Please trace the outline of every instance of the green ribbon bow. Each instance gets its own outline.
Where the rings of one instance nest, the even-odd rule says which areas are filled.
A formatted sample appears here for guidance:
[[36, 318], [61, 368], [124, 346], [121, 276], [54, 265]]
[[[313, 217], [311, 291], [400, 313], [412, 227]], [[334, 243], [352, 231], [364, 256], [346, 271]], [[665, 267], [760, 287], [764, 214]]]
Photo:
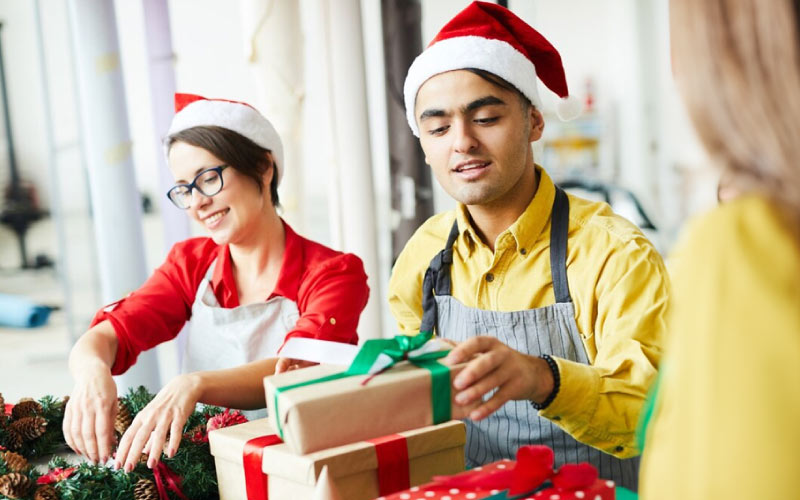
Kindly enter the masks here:
[[283, 439], [283, 432], [278, 405], [278, 394], [292, 389], [358, 375], [375, 375], [404, 360], [408, 360], [416, 366], [428, 370], [431, 375], [432, 388], [431, 392], [432, 404], [433, 424], [443, 423], [451, 419], [451, 408], [450, 369], [438, 363], [438, 359], [446, 356], [449, 351], [437, 351], [413, 353], [417, 350], [422, 349], [433, 336], [432, 332], [422, 332], [416, 336], [398, 335], [391, 339], [372, 339], [364, 343], [353, 361], [346, 371], [278, 388], [274, 392], [274, 404], [278, 433]]

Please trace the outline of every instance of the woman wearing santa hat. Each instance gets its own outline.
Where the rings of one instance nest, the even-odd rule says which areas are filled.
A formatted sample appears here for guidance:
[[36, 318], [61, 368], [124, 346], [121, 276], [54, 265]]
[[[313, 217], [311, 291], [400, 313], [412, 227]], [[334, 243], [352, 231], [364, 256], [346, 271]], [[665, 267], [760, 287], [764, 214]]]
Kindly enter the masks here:
[[445, 363], [470, 362], [453, 381], [456, 404], [482, 403], [467, 420], [466, 456], [469, 467], [515, 456], [518, 447], [533, 443], [553, 447], [557, 463], [588, 461], [599, 469], [600, 475], [635, 490], [639, 471], [634, 431], [645, 394], [657, 371], [667, 300], [667, 275], [660, 255], [638, 229], [604, 205], [564, 193], [534, 160], [531, 142], [541, 139], [544, 125], [536, 77], [561, 98], [569, 96], [560, 54], [542, 35], [505, 8], [489, 2], [474, 2], [448, 22], [409, 70], [404, 87], [407, 117], [438, 182], [459, 204], [456, 210], [432, 216], [412, 237], [397, 260], [389, 286], [391, 309], [403, 332], [431, 331], [460, 344], [447, 356]]
[[89, 331], [78, 340], [70, 355], [70, 368], [77, 384], [66, 408], [63, 429], [67, 444], [93, 461], [106, 461], [111, 453], [117, 395], [112, 375], [122, 373], [134, 364], [139, 353], [175, 337], [190, 318], [191, 326], [183, 359], [182, 374], [170, 381], [140, 413], [121, 438], [114, 465], [132, 470], [143, 450], [149, 454], [148, 466], [155, 466], [163, 449], [169, 457], [177, 451], [184, 423], [198, 402], [242, 409], [264, 408], [263, 376], [289, 368], [292, 360], [278, 359], [280, 348], [289, 337], [301, 336], [356, 344], [358, 318], [368, 299], [367, 279], [360, 259], [353, 254], [343, 254], [299, 236], [278, 216], [278, 186], [284, 170], [282, 141], [269, 121], [248, 104], [179, 93], [176, 97], [176, 113], [166, 139], [169, 167], [177, 183], [167, 193], [168, 199], [206, 229], [210, 237], [194, 238], [175, 244], [165, 261], [139, 290], [98, 312]]

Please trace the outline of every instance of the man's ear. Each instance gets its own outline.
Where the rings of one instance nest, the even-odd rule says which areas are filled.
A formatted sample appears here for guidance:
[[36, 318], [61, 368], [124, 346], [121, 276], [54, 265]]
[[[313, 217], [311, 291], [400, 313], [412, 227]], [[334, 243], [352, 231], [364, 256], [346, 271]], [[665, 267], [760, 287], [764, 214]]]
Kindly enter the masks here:
[[529, 142], [534, 142], [539, 140], [542, 136], [545, 124], [544, 119], [542, 114], [534, 105], [529, 106], [527, 111], [530, 127]]

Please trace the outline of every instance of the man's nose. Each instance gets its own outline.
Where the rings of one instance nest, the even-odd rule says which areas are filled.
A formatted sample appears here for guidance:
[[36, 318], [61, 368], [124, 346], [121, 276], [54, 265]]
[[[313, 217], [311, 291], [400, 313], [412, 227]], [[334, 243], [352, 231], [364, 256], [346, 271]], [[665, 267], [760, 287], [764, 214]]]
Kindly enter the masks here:
[[471, 127], [467, 124], [456, 124], [453, 131], [455, 134], [454, 148], [456, 152], [463, 153], [470, 152], [478, 147], [478, 142]]

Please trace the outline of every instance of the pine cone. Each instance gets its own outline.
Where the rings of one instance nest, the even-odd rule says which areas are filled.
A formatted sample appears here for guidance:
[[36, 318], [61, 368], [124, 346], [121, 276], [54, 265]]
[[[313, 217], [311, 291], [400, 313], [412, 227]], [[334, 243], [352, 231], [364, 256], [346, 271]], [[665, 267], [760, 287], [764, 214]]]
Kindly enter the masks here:
[[59, 500], [59, 496], [56, 490], [53, 486], [48, 484], [46, 485], [42, 485], [37, 488], [34, 494], [34, 500]]
[[130, 411], [124, 403], [123, 405], [122, 399], [118, 399], [118, 408], [117, 413], [114, 424], [115, 429], [121, 436], [129, 428], [132, 423], [133, 418]]
[[27, 476], [23, 474], [15, 472], [13, 472], [0, 476], [0, 494], [13, 499], [19, 499], [25, 497], [33, 484], [33, 481]]
[[22, 437], [16, 431], [11, 428], [6, 430], [6, 446], [11, 450], [19, 450], [22, 446], [24, 441]]
[[21, 455], [10, 451], [4, 451], [0, 452], [0, 456], [5, 462], [7, 468], [13, 472], [24, 472], [28, 468], [29, 464], [27, 460]]
[[21, 401], [13, 407], [12, 412], [12, 418], [16, 420], [27, 417], [34, 416], [41, 414], [42, 410], [41, 404], [33, 400], [24, 400], [26, 401]]
[[20, 435], [24, 440], [29, 441], [37, 438], [46, 432], [47, 423], [46, 419], [36, 416], [31, 416], [22, 418], [11, 423], [9, 429]]
[[134, 500], [158, 500], [158, 491], [156, 486], [152, 480], [146, 479], [140, 479], [136, 484], [134, 488]]

